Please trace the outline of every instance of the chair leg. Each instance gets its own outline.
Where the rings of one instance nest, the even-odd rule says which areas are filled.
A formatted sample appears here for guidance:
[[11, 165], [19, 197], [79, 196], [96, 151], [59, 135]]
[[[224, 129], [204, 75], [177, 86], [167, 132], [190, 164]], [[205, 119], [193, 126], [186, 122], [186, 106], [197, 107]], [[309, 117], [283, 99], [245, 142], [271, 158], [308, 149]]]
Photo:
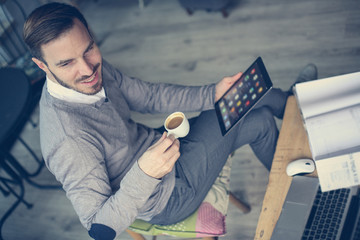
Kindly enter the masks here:
[[140, 234], [135, 232], [128, 229], [125, 231], [135, 240], [147, 240]]
[[3, 194], [5, 197], [9, 195], [11, 193], [7, 191], [0, 186], [0, 190]]
[[[2, 228], [7, 218], [10, 216], [20, 203], [21, 203], [25, 204], [28, 209], [32, 207], [32, 204], [29, 203], [24, 200], [24, 187], [21, 178], [19, 178], [13, 170], [4, 162], [0, 162], [1, 167], [5, 170], [9, 176], [9, 177], [13, 177], [13, 179], [9, 179], [1, 177], [0, 178], [0, 182], [4, 185], [6, 189], [2, 189], [8, 193], [12, 193], [16, 198], [16, 202], [12, 204], [12, 205], [5, 213], [1, 218], [0, 221], [0, 239], [3, 240], [2, 233]], [[20, 187], [20, 192], [19, 194], [15, 192], [15, 190], [7, 183], [19, 185], [18, 186]]]
[[29, 209], [33, 207], [33, 204], [28, 203], [24, 198], [24, 187], [21, 182], [18, 183], [20, 187], [20, 195], [15, 192], [15, 190], [14, 190], [7, 184], [6, 179], [0, 178], [0, 179], [7, 188], [9, 191], [9, 193], [11, 193], [17, 198], [19, 202], [21, 202]]
[[250, 212], [251, 208], [246, 204], [242, 202], [237, 198], [236, 197], [232, 192], [229, 192], [229, 198], [230, 202], [240, 209], [244, 214], [245, 212], [245, 214]]
[[[0, 151], [0, 157], [3, 157], [19, 174], [21, 178], [22, 178], [30, 184], [41, 189], [61, 189], [61, 186], [59, 185], [42, 185], [35, 182], [30, 179], [30, 177], [34, 176], [34, 175], [30, 173], [24, 168], [21, 165], [15, 158], [12, 154], [8, 152], [4, 152]], [[44, 164], [43, 160], [39, 165], [38, 170], [35, 174], [39, 174], [44, 165]]]

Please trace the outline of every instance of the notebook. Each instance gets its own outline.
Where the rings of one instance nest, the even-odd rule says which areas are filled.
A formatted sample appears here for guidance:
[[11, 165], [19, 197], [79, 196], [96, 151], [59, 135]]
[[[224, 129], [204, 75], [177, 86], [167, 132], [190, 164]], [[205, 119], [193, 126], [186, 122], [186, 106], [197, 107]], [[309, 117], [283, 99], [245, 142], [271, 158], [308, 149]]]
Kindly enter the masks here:
[[285, 200], [281, 214], [273, 232], [272, 240], [295, 240], [318, 239], [341, 240], [356, 240], [360, 239], [360, 226], [359, 219], [360, 215], [359, 206], [359, 192], [358, 187], [346, 188], [325, 192], [321, 191], [318, 178], [307, 177], [303, 176], [294, 176], [290, 188]]
[[333, 190], [343, 188], [355, 186], [360, 184], [360, 112], [360, 72], [356, 72], [317, 80], [300, 83], [296, 84], [293, 90], [300, 110], [308, 137], [312, 156], [315, 162], [320, 183], [323, 191]]

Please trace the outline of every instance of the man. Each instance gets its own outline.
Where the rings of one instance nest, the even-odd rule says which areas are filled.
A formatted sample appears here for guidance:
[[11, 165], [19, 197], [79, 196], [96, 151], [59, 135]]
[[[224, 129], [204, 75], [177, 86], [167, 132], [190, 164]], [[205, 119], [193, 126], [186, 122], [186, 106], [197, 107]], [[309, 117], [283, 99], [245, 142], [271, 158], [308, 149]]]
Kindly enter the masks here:
[[[270, 169], [278, 133], [273, 116], [282, 117], [288, 93], [274, 88], [253, 111], [225, 137], [221, 135], [213, 105], [241, 75], [241, 73], [223, 79], [216, 84], [194, 87], [165, 84], [154, 84], [128, 77], [101, 58], [101, 54], [89, 30], [85, 19], [77, 9], [68, 5], [57, 3], [50, 3], [33, 11], [24, 25], [24, 38], [33, 56], [33, 60], [47, 75], [40, 103], [40, 129], [42, 153], [46, 164], [49, 169], [62, 184], [82, 223], [94, 239], [112, 239], [127, 228], [137, 218], [157, 224], [171, 224], [184, 219], [197, 209], [224, 165], [229, 154], [244, 144], [250, 144], [255, 154], [266, 168]], [[191, 129], [189, 135], [179, 140], [158, 131], [136, 123], [130, 119], [130, 110], [145, 113], [168, 113], [176, 111], [203, 111], [199, 116], [191, 120]], [[312, 65], [307, 67], [298, 80], [305, 81], [316, 77], [316, 68]]]

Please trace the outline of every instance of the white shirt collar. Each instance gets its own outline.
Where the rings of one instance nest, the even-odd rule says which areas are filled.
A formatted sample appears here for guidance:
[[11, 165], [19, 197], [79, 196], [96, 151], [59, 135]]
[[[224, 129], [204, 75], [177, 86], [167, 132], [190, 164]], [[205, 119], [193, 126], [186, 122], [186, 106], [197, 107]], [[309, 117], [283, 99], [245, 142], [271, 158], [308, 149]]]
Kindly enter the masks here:
[[96, 102], [106, 97], [105, 92], [103, 86], [102, 89], [97, 94], [93, 95], [87, 95], [65, 87], [59, 84], [52, 81], [47, 77], [47, 89], [50, 95], [61, 100], [63, 100], [69, 102], [78, 103], [91, 104]]

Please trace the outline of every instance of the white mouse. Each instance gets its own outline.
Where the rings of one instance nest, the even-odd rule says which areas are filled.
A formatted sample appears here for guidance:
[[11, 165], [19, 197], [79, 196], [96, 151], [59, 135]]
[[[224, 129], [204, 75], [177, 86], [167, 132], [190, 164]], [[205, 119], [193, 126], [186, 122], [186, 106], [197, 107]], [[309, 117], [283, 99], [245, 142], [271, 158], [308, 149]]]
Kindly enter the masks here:
[[315, 171], [315, 164], [313, 160], [311, 159], [297, 159], [299, 160], [295, 160], [289, 163], [286, 169], [286, 172], [288, 176], [292, 176], [306, 174], [311, 173]]

